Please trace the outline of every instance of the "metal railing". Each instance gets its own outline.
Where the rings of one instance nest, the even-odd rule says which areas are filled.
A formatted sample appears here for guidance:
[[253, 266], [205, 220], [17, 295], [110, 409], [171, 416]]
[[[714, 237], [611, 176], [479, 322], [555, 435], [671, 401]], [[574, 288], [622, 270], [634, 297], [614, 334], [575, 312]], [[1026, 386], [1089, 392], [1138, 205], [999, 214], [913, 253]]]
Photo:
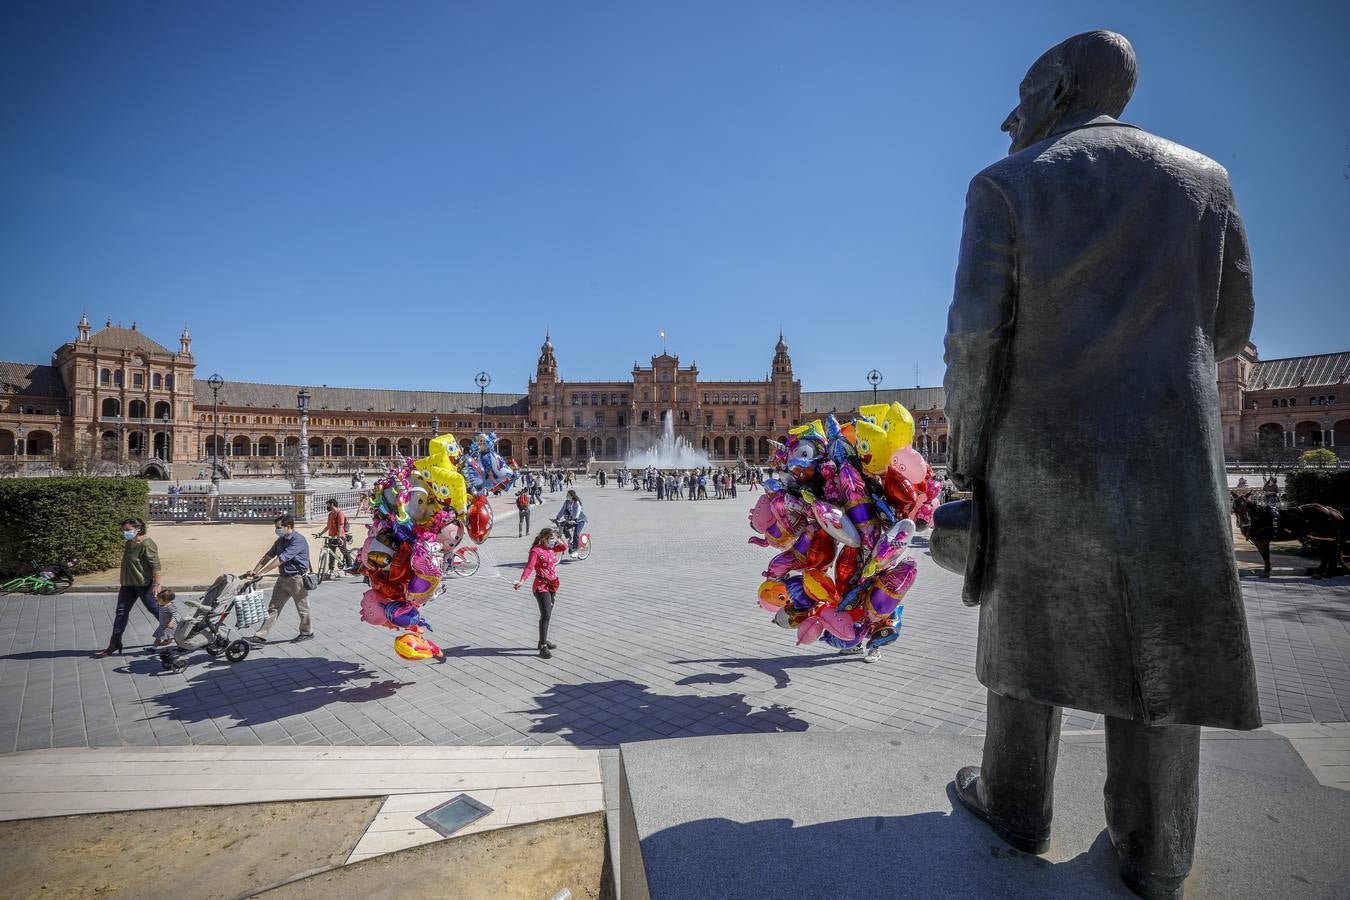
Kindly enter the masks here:
[[160, 494], [151, 495], [149, 499], [149, 516], [152, 521], [176, 521], [268, 522], [279, 515], [289, 513], [294, 514], [297, 509], [295, 491], [281, 493], [216, 494], [210, 495], [180, 493], [177, 497]]
[[314, 497], [314, 515], [321, 515], [324, 511], [329, 500], [336, 500], [340, 509], [346, 511], [359, 509], [364, 499], [370, 491], [354, 490], [346, 490], [344, 491], [337, 491], [315, 492]]

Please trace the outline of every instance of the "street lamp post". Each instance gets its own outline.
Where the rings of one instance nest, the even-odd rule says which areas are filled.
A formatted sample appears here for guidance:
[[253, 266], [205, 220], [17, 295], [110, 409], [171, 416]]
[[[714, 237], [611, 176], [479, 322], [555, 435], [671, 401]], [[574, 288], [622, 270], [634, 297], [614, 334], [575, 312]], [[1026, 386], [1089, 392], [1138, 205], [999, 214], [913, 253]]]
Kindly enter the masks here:
[[218, 478], [219, 436], [218, 393], [224, 382], [222, 377], [218, 374], [213, 374], [206, 382], [211, 389], [213, 397], [213, 444], [210, 464], [211, 468], [211, 493], [218, 492], [219, 476]]
[[480, 390], [480, 408], [479, 431], [484, 431], [485, 407], [485, 392], [491, 381], [490, 375], [484, 371], [480, 371], [475, 377], [475, 382], [478, 386]]
[[883, 374], [878, 370], [874, 368], [868, 372], [866, 377], [873, 390], [873, 403], [877, 403], [877, 392], [879, 384], [883, 381]]
[[932, 420], [925, 414], [920, 420], [919, 423], [922, 430], [923, 438], [924, 455], [929, 456], [929, 445], [927, 437], [927, 430]]
[[302, 388], [297, 395], [297, 408], [299, 412], [300, 424], [299, 463], [299, 471], [297, 488], [302, 491], [307, 491], [309, 487], [309, 476], [307, 430], [308, 410], [311, 396], [307, 389]]
[[170, 423], [170, 418], [167, 411], [161, 415], [160, 420], [161, 427], [163, 431], [163, 455], [161, 458], [163, 462], [168, 463], [171, 457], [171, 447], [172, 443], [169, 429]]
[[[431, 423], [431, 440], [440, 435], [440, 421], [438, 416], [433, 416]], [[430, 443], [429, 441], [428, 449], [428, 453], [430, 453]]]
[[25, 427], [21, 422], [16, 428], [15, 454], [16, 458], [16, 471], [20, 466], [19, 457], [26, 454], [26, 448], [24, 445], [24, 439]]

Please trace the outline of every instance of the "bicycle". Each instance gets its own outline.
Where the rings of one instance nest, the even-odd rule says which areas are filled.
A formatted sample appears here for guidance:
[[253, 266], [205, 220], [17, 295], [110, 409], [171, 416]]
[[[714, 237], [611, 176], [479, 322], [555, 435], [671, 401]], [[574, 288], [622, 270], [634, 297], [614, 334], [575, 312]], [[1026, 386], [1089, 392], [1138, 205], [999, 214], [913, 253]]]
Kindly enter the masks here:
[[64, 593], [73, 585], [73, 569], [79, 559], [72, 558], [49, 566], [43, 566], [33, 561], [34, 574], [14, 578], [0, 585], [0, 596], [15, 593], [29, 593], [46, 596]]
[[476, 573], [479, 569], [481, 561], [477, 548], [472, 546], [460, 547], [445, 555], [443, 571], [446, 576], [453, 575], [460, 577], [469, 577]]
[[[335, 578], [338, 572], [345, 571], [341, 552], [347, 538], [340, 539], [329, 536], [324, 538], [324, 544], [320, 552], [316, 571], [319, 577], [320, 583], [331, 578]], [[322, 532], [315, 535], [316, 538], [324, 536]]]
[[[582, 562], [591, 555], [592, 549], [591, 535], [587, 532], [582, 532], [577, 539], [577, 548], [573, 557]], [[558, 527], [561, 538], [571, 546], [571, 535], [575, 525], [575, 521], [551, 519], [548, 520]]]

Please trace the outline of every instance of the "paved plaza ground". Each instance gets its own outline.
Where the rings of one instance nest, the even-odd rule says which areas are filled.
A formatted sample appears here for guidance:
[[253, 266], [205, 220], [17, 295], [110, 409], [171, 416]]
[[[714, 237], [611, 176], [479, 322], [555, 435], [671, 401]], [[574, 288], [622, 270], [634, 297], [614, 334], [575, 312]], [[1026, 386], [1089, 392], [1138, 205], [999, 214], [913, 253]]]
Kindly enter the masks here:
[[[571, 745], [593, 747], [675, 736], [855, 729], [916, 733], [974, 733], [983, 727], [984, 691], [973, 676], [977, 612], [960, 604], [958, 579], [933, 565], [919, 539], [920, 578], [907, 600], [901, 636], [876, 665], [836, 656], [823, 645], [795, 648], [794, 634], [771, 625], [753, 598], [770, 552], [747, 544], [746, 512], [755, 495], [744, 490], [736, 501], [657, 501], [653, 494], [581, 485], [596, 549], [586, 562], [565, 562], [551, 637], [561, 646], [549, 662], [535, 656], [536, 607], [527, 589], [511, 590], [527, 548], [512, 516], [500, 515], [478, 575], [451, 583], [449, 593], [425, 608], [447, 657], [443, 662], [406, 662], [392, 653], [392, 633], [358, 621], [359, 580], [325, 585], [311, 595], [317, 639], [295, 645], [296, 615], [288, 609], [266, 647], [234, 666], [196, 653], [183, 675], [164, 674], [146, 646], [154, 625], [139, 609], [132, 617], [125, 656], [96, 660], [91, 652], [107, 643], [115, 598], [106, 593], [0, 600], [0, 751], [66, 747], [295, 744]], [[1350, 579], [1319, 581], [1278, 575], [1270, 580], [1243, 578], [1263, 712], [1267, 724], [1350, 721]], [[1099, 716], [1070, 711], [1065, 729], [1100, 729]], [[533, 513], [536, 529], [559, 505], [556, 496]]]

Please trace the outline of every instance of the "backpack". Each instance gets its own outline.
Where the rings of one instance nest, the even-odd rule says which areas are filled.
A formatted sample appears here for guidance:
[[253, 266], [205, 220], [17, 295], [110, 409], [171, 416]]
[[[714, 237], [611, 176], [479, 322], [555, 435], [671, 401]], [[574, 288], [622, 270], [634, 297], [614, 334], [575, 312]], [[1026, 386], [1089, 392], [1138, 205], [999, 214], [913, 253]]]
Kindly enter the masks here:
[[516, 503], [518, 509], [528, 509], [529, 501], [528, 495], [524, 493], [517, 494]]

